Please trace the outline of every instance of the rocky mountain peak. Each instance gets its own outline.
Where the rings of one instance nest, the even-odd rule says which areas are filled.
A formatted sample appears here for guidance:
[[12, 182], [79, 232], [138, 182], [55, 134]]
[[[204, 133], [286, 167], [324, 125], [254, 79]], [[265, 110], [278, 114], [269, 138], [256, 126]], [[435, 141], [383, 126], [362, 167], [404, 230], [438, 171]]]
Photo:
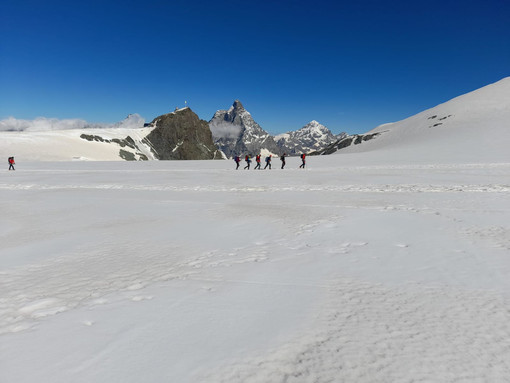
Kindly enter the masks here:
[[156, 158], [161, 160], [188, 159], [210, 159], [221, 158], [220, 154], [212, 139], [211, 131], [206, 121], [201, 120], [191, 109], [187, 107], [155, 118], [150, 125], [155, 127], [145, 138], [145, 142], [149, 145]]
[[315, 120], [313, 120], [298, 130], [282, 134], [275, 137], [277, 143], [280, 148], [288, 153], [292, 154], [307, 153], [316, 151], [329, 145], [336, 141], [337, 139], [328, 128], [321, 124]]
[[253, 154], [263, 152], [277, 154], [285, 152], [294, 155], [313, 152], [320, 150], [335, 142], [338, 138], [333, 135], [329, 129], [314, 119], [298, 130], [282, 134], [274, 137], [268, 133], [258, 124], [254, 120], [249, 112], [245, 109], [240, 100], [235, 100], [232, 106], [227, 110], [218, 110], [209, 123], [215, 143], [228, 157], [238, 154]]
[[235, 100], [232, 106], [234, 110], [245, 110], [243, 105], [242, 104], [240, 100]]
[[317, 121], [313, 120], [296, 132], [299, 132], [321, 133], [326, 135], [331, 134], [331, 133], [328, 128], [321, 124]]
[[259, 153], [264, 150], [275, 154], [279, 152], [272, 136], [260, 127], [254, 120], [249, 112], [247, 111], [239, 100], [235, 100], [232, 106], [227, 110], [220, 110], [216, 112], [209, 123], [214, 141], [225, 154], [230, 157], [236, 154], [252, 154]]

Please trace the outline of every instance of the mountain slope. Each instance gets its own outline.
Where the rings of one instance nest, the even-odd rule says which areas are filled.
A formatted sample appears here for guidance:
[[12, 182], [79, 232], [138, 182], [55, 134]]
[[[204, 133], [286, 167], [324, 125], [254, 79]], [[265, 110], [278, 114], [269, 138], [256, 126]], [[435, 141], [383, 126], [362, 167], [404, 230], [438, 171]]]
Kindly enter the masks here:
[[[338, 151], [339, 154], [358, 154], [385, 162], [438, 162], [510, 162], [510, 76], [495, 83], [458, 97], [399, 122], [381, 125], [362, 136], [374, 136], [369, 140], [358, 140], [358, 145], [354, 142]], [[330, 154], [342, 143], [339, 141], [328, 148]]]

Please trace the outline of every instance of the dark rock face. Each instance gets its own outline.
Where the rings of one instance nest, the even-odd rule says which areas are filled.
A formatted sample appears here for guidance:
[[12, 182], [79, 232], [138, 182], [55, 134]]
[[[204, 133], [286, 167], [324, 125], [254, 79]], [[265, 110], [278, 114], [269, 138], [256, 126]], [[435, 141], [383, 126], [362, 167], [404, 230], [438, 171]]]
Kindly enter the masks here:
[[125, 150], [121, 149], [120, 148], [119, 155], [122, 159], [123, 159], [127, 161], [135, 161], [136, 159], [134, 154]]
[[[429, 128], [434, 128], [443, 125], [443, 122], [439, 122], [429, 126]], [[442, 117], [437, 120], [442, 121], [443, 121], [449, 118], [450, 117], [452, 117], [452, 115], [448, 115], [443, 117]], [[438, 117], [439, 116], [436, 115], [429, 117], [428, 120], [434, 119]]]
[[119, 157], [127, 161], [144, 160], [144, 161], [148, 160], [147, 156], [141, 152], [140, 148], [136, 144], [134, 140], [129, 136], [124, 139], [112, 138], [114, 139], [107, 139], [97, 135], [80, 134], [80, 138], [89, 141], [94, 141], [109, 144], [114, 144], [118, 145], [122, 148], [130, 148], [136, 151], [135, 153], [120, 148]]
[[114, 139], [106, 139], [102, 137], [97, 135], [93, 135], [81, 134], [79, 137], [88, 141], [93, 141], [107, 143], [115, 143], [122, 147], [129, 147], [133, 149], [138, 149], [135, 142], [134, 141], [130, 136], [128, 136], [124, 139], [112, 138]]
[[371, 140], [375, 138], [385, 132], [379, 132], [377, 133], [367, 134], [361, 135], [355, 134], [357, 135], [349, 135], [338, 140], [334, 143], [330, 145], [326, 148], [322, 150], [312, 153], [314, 155], [328, 155], [333, 153], [337, 151], [352, 145], [357, 145], [362, 144], [362, 142]]
[[162, 160], [195, 160], [218, 159], [222, 158], [221, 154], [212, 140], [212, 134], [206, 121], [200, 120], [198, 116], [188, 108], [184, 108], [171, 113], [160, 116], [154, 119], [150, 125], [156, 127], [144, 138], [144, 142], [148, 144], [157, 159]]

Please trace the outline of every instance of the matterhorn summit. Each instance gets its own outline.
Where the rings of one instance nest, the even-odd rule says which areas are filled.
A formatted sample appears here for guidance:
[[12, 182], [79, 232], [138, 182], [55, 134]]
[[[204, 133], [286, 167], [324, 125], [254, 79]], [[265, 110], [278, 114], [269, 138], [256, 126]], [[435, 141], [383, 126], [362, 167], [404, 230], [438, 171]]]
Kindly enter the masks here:
[[249, 154], [254, 154], [264, 152], [273, 154], [278, 153], [278, 148], [272, 136], [260, 127], [255, 121], [239, 100], [235, 100], [232, 106], [227, 110], [218, 110], [210, 121], [209, 124], [215, 144], [229, 157], [236, 155]]
[[332, 144], [345, 135], [345, 133], [342, 133], [336, 136], [325, 126], [314, 120], [313, 120], [299, 130], [277, 135], [275, 138], [277, 144], [281, 149], [289, 154], [309, 153], [320, 150]]

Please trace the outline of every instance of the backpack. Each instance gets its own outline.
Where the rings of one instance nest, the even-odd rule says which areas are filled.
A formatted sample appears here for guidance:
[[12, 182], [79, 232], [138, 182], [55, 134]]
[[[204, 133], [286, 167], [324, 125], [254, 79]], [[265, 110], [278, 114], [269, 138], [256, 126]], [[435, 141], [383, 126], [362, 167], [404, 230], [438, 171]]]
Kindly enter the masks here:
[[301, 155], [301, 159], [305, 159], [305, 154], [304, 153]]
[[247, 154], [245, 157], [245, 161], [248, 161], [249, 160], [249, 156]]

